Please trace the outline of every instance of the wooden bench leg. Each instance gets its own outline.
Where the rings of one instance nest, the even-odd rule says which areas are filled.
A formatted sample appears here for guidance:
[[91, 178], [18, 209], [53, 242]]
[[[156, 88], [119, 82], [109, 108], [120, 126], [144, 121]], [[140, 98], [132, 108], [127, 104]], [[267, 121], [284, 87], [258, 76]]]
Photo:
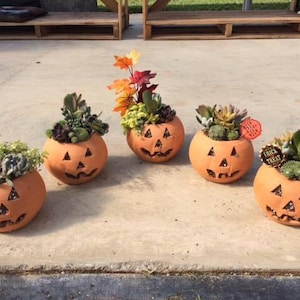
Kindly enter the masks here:
[[41, 37], [47, 35], [48, 32], [49, 34], [50, 29], [51, 28], [43, 26], [35, 25], [34, 27], [36, 36], [39, 37]]
[[231, 23], [229, 24], [219, 24], [218, 27], [220, 30], [225, 36], [226, 37], [230, 37], [232, 34], [233, 24]]
[[122, 39], [121, 33], [119, 29], [119, 24], [115, 25], [113, 25], [113, 34], [114, 38], [119, 40]]
[[150, 25], [145, 25], [144, 28], [144, 39], [150, 39], [152, 35], [152, 26]]
[[293, 28], [294, 26], [295, 31], [300, 32], [300, 24], [293, 24]]

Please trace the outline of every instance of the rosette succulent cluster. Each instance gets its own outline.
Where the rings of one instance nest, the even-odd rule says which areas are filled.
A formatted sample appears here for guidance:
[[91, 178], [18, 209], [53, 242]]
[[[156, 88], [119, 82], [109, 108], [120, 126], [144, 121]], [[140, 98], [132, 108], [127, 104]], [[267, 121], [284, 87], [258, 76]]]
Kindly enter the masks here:
[[215, 105], [213, 107], [204, 105], [199, 105], [196, 111], [198, 114], [196, 117], [199, 123], [204, 127], [204, 131], [207, 133], [209, 137], [215, 140], [219, 140], [223, 141], [230, 140], [235, 140], [239, 139], [241, 135], [240, 130], [241, 123], [244, 121], [247, 116], [247, 110], [245, 109], [241, 111], [236, 107], [231, 104], [227, 106]]
[[5, 183], [5, 182], [12, 186], [13, 186], [13, 180], [33, 170], [38, 168], [43, 162], [47, 155], [47, 152], [39, 152], [37, 148], [30, 149], [27, 144], [19, 141], [11, 142], [7, 142], [0, 144], [0, 184]]
[[284, 158], [282, 163], [279, 167], [280, 172], [286, 177], [291, 180], [300, 180], [300, 130], [295, 131], [297, 132], [292, 133], [288, 132], [273, 140], [272, 144], [281, 148], [282, 153], [284, 154]]
[[114, 109], [114, 111], [119, 111], [121, 115], [121, 123], [125, 134], [133, 128], [138, 133], [140, 134], [145, 124], [157, 124], [172, 121], [176, 114], [176, 111], [171, 108], [170, 106], [163, 103], [160, 95], [154, 91], [158, 85], [150, 83], [150, 79], [154, 78], [157, 75], [148, 70], [140, 72], [141, 71], [134, 71], [134, 67], [138, 62], [140, 55], [137, 51], [133, 50], [128, 54], [123, 57], [115, 56], [116, 61], [114, 65], [115, 66], [129, 71], [130, 75], [129, 79], [116, 79], [108, 88], [115, 91], [118, 96], [116, 100], [117, 104]]
[[81, 142], [86, 140], [90, 137], [92, 133], [96, 132], [101, 136], [107, 133], [109, 128], [108, 124], [103, 122], [100, 118], [100, 114], [98, 115], [91, 113], [91, 107], [86, 105], [86, 101], [81, 98], [82, 96], [75, 93], [67, 94], [64, 98], [64, 104], [61, 109], [64, 119], [57, 122], [53, 125], [53, 128], [47, 130], [46, 135], [50, 138], [62, 143], [74, 143]]

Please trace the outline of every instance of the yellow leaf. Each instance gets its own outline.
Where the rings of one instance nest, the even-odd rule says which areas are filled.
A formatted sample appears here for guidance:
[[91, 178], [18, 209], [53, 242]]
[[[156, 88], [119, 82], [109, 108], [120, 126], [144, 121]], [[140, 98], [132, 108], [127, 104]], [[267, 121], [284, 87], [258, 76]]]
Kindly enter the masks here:
[[130, 53], [125, 56], [130, 59], [131, 59], [132, 63], [132, 66], [136, 65], [138, 62], [141, 55], [141, 53], [137, 52], [136, 49], [133, 49]]

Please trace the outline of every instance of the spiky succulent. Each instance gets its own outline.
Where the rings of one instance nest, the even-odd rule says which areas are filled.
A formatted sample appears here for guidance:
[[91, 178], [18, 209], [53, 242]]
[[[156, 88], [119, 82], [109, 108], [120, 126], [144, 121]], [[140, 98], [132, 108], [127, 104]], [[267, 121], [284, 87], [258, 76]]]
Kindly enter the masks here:
[[75, 143], [87, 140], [92, 133], [96, 132], [101, 135], [107, 134], [109, 128], [108, 124], [101, 121], [100, 116], [101, 115], [91, 114], [91, 107], [86, 105], [86, 101], [81, 98], [81, 94], [71, 93], [73, 94], [68, 94], [64, 97], [63, 106], [61, 109], [64, 119], [59, 121], [54, 124], [53, 128], [47, 130], [46, 133], [47, 136], [59, 142], [71, 143]]
[[196, 111], [199, 114], [196, 117], [199, 123], [204, 127], [204, 131], [207, 133], [210, 138], [217, 140], [235, 140], [240, 138], [240, 128], [241, 124], [245, 119], [247, 115], [247, 110], [245, 109], [241, 111], [231, 104], [227, 106], [215, 105], [213, 107], [204, 105], [199, 105]]
[[0, 184], [5, 183], [5, 182], [12, 186], [13, 186], [13, 180], [33, 170], [38, 168], [43, 162], [47, 155], [44, 151], [40, 153], [37, 148], [30, 149], [27, 144], [20, 141], [16, 141], [11, 143], [7, 142], [0, 144], [0, 163], [1, 161], [0, 170]]
[[247, 110], [245, 109], [241, 111], [236, 107], [230, 104], [227, 106], [221, 106], [221, 105], [216, 109], [214, 111], [214, 120], [215, 124], [218, 124], [223, 126], [229, 129], [239, 129], [241, 123], [245, 118], [247, 115]]
[[297, 131], [293, 133], [287, 132], [279, 137], [280, 138], [274, 138], [273, 143], [274, 144], [280, 147], [281, 147], [283, 153], [284, 153], [287, 160], [293, 160], [300, 161], [300, 130], [297, 130]]

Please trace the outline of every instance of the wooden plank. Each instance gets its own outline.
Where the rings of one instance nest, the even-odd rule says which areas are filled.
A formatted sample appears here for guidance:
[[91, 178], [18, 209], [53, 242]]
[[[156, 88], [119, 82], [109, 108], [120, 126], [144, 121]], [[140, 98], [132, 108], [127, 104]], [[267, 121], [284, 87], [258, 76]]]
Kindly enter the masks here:
[[191, 40], [189, 39], [198, 40], [208, 40], [241, 39], [269, 39], [292, 38], [300, 38], [300, 34], [293, 29], [291, 25], [274, 25], [270, 26], [260, 25], [262, 26], [254, 25], [233, 25], [232, 34], [226, 38], [225, 34], [221, 34], [217, 25], [213, 26], [212, 25], [196, 27], [190, 27], [186, 28], [182, 27], [153, 27], [151, 39], [156, 40]]
[[[15, 28], [16, 39], [22, 39], [26, 36], [26, 39], [35, 38], [49, 39], [53, 38], [58, 39], [107, 39], [109, 31], [111, 35], [110, 39], [121, 39], [123, 29], [126, 27], [126, 17], [123, 12], [119, 19], [119, 14], [111, 12], [78, 12], [52, 12], [45, 16], [37, 18], [26, 22], [21, 23], [5, 22], [0, 22], [0, 39], [8, 39], [12, 34]], [[33, 28], [29, 33], [24, 34], [22, 28]], [[2, 30], [6, 28], [10, 28], [8, 35], [6, 30]]]
[[149, 13], [147, 24], [156, 25], [190, 25], [213, 24], [240, 23], [238, 24], [257, 23], [277, 23], [281, 22], [286, 23], [300, 23], [300, 15], [296, 13], [288, 11], [216, 11], [218, 12], [210, 11], [189, 11], [185, 12], [181, 11], [166, 11], [162, 12]]

